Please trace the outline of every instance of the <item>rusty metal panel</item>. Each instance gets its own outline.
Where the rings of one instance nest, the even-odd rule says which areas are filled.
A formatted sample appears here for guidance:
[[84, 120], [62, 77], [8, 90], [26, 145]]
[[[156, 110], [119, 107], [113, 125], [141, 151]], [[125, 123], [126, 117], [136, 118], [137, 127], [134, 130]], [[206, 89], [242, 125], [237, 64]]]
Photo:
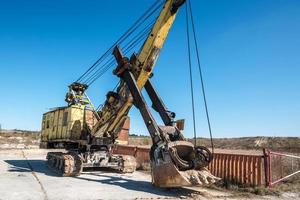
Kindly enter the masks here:
[[237, 168], [237, 161], [238, 157], [235, 155], [230, 155], [231, 168], [231, 172], [230, 179], [232, 182], [236, 183], [236, 179], [238, 171]]
[[217, 166], [216, 171], [216, 175], [219, 177], [221, 177], [221, 172], [220, 174], [221, 170], [220, 171], [221, 163], [221, 156], [218, 154]]
[[248, 185], [248, 172], [249, 174], [248, 168], [249, 162], [248, 164], [248, 159], [249, 157], [248, 156], [244, 156], [244, 164], [243, 162], [244, 166], [244, 185]]
[[97, 121], [95, 116], [93, 112], [94, 111], [88, 110], [86, 108], [85, 113], [85, 122], [86, 122], [88, 126], [93, 127], [96, 123]]
[[232, 177], [233, 183], [234, 181], [236, 184], [237, 180], [236, 182], [236, 177], [238, 177], [238, 161], [237, 163], [238, 159], [238, 156], [233, 156], [233, 172]]
[[136, 147], [132, 146], [126, 146], [120, 145], [116, 145], [115, 147], [114, 145], [113, 152], [115, 154], [130, 155], [135, 156]]
[[222, 165], [219, 166], [220, 174], [221, 174], [221, 178], [223, 178], [224, 180], [225, 176], [225, 169], [226, 171], [225, 164], [225, 155], [226, 155], [225, 153], [222, 157], [221, 155], [221, 163], [220, 164]]
[[[243, 184], [251, 186], [260, 186], [264, 185], [264, 176], [263, 157], [258, 155], [249, 155], [231, 154], [215, 153], [212, 161], [208, 167], [212, 174], [225, 180], [232, 181], [230, 182], [236, 183]], [[139, 167], [146, 163], [149, 163], [150, 158], [149, 157], [149, 148], [138, 147], [136, 146], [116, 145], [113, 150], [113, 153], [118, 154], [131, 155], [136, 157], [137, 162], [137, 166]]]
[[129, 136], [130, 122], [130, 118], [127, 118], [124, 123], [123, 126], [120, 131], [118, 135], [118, 137], [116, 141], [118, 144], [122, 144], [127, 145], [128, 143]]
[[263, 175], [264, 173], [262, 163], [262, 156], [251, 155], [224, 154], [219, 153], [214, 155], [214, 159], [210, 166], [210, 170], [214, 175], [222, 178], [229, 181], [246, 185], [256, 186], [263, 185]]
[[257, 157], [257, 185], [263, 185], [263, 170], [264, 170], [262, 166], [262, 162], [263, 162], [262, 158]]
[[135, 156], [137, 161], [139, 165], [138, 164], [138, 168], [144, 168], [142, 169], [149, 168], [150, 168], [150, 160], [149, 149], [147, 148], [143, 148], [137, 147], [136, 149]]
[[237, 183], [252, 186], [259, 186], [264, 185], [264, 180], [263, 182], [264, 177], [263, 156], [257, 155], [249, 155], [231, 154], [215, 153], [213, 160], [208, 167], [212, 174], [225, 180], [232, 181], [230, 182]]

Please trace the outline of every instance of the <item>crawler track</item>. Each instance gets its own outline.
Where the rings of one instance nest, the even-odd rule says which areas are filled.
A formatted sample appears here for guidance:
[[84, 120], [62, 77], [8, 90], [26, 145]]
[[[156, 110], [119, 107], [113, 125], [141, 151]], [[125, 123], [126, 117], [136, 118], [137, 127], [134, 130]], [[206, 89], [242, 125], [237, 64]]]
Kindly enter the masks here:
[[[79, 155], [73, 152], [64, 153], [62, 152], [48, 152], [47, 157], [47, 163], [48, 167], [54, 171], [59, 175], [66, 177], [70, 177], [79, 176], [83, 170], [84, 165], [83, 160]], [[114, 161], [118, 163], [118, 166], [111, 166], [107, 165], [101, 167], [106, 167], [114, 169], [118, 172], [121, 173], [132, 173], [135, 171], [136, 167], [136, 160], [133, 156], [123, 155], [118, 155], [118, 161]]]
[[47, 161], [48, 167], [55, 171], [62, 176], [68, 177], [73, 176], [78, 176], [81, 174], [83, 166], [80, 156], [75, 153], [71, 153], [53, 152], [49, 152], [47, 155]]

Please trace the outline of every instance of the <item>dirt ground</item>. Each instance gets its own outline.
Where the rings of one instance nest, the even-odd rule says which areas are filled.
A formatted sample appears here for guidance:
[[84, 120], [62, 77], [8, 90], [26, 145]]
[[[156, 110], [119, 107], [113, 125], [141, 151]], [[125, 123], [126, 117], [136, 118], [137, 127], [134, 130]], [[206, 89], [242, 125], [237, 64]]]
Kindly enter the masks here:
[[[47, 150], [39, 149], [39, 132], [34, 132], [13, 130], [15, 131], [2, 131], [0, 135], [0, 200], [3, 199], [300, 199], [300, 176], [296, 177], [291, 181], [277, 185], [270, 190], [263, 188], [240, 188], [235, 185], [225, 186], [221, 184], [217, 186], [174, 189], [164, 189], [154, 188], [151, 184], [151, 178], [149, 173], [138, 171], [132, 174], [119, 174], [108, 172], [85, 172], [81, 176], [74, 178], [66, 178], [59, 177], [47, 168], [45, 161]], [[217, 139], [215, 152], [222, 152], [262, 155], [261, 147], [266, 146], [277, 146], [286, 151], [299, 152], [298, 138], [276, 138], [276, 139], [258, 137], [256, 138], [222, 139]], [[129, 143], [136, 145], [149, 145], [149, 137], [130, 137]], [[231, 149], [224, 149], [223, 142], [234, 144]], [[249, 144], [244, 146], [242, 144]]]
[[213, 187], [198, 187], [186, 188], [166, 189], [156, 188], [151, 185], [151, 178], [149, 174], [139, 171], [132, 174], [119, 174], [111, 172], [84, 172], [80, 177], [59, 177], [46, 167], [45, 157], [48, 150], [36, 149], [29, 150], [0, 150], [0, 199], [6, 200], [10, 199], [14, 200], [19, 199], [44, 199], [48, 200], [61, 199], [148, 199], [296, 199], [300, 199], [299, 194], [287, 192], [279, 196], [262, 196], [230, 190]]

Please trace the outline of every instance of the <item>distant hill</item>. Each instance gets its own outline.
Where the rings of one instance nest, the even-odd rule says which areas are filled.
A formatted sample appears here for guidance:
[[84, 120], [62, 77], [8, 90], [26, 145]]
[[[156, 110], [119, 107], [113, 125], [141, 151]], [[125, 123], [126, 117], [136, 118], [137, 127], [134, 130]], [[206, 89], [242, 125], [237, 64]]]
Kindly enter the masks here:
[[[265, 148], [278, 151], [287, 152], [300, 153], [300, 137], [263, 137], [258, 136], [256, 137], [226, 138], [218, 138], [214, 139], [214, 147], [217, 149], [242, 150], [260, 150]], [[17, 130], [1, 130], [0, 135], [0, 148], [38, 148], [40, 139], [40, 132], [35, 131]], [[147, 136], [130, 135], [129, 140], [129, 145], [134, 145], [151, 146], [151, 137]], [[197, 138], [197, 145], [211, 147], [209, 138]], [[189, 140], [193, 143], [193, 138]]]
[[[289, 152], [300, 153], [300, 137], [263, 137], [258, 136], [256, 137], [252, 137], [230, 138], [219, 138], [213, 139], [214, 147], [218, 149], [227, 149], [256, 150], [260, 150], [264, 148], [279, 151]], [[137, 136], [129, 138], [129, 145], [151, 145], [151, 141], [150, 137], [142, 137]], [[197, 138], [197, 145], [209, 147], [211, 146], [210, 139], [206, 138]], [[189, 140], [193, 142], [193, 138]]]
[[0, 132], [0, 149], [24, 149], [28, 148], [30, 149], [39, 147], [40, 139], [40, 132], [35, 131], [17, 130], [3, 130], [3, 128]]

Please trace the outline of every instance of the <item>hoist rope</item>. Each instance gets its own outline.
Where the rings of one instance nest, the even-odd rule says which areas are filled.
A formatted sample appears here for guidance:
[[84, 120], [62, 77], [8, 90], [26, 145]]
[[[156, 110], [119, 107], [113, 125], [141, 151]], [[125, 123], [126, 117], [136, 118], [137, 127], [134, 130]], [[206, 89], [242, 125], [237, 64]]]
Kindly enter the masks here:
[[[150, 23], [146, 28], [141, 31], [128, 43], [124, 46], [124, 53], [126, 54], [128, 53], [148, 36], [148, 34], [151, 30], [153, 23]], [[112, 67], [113, 67], [116, 62], [114, 57], [112, 57], [102, 66], [91, 76], [87, 79], [85, 83], [88, 85], [90, 85], [93, 83], [103, 75], [106, 71]]]
[[192, 71], [191, 54], [190, 40], [189, 35], [189, 23], [188, 10], [188, 6], [187, 3], [185, 7], [186, 9], [186, 29], [187, 39], [188, 57], [189, 70], [190, 86], [191, 95], [192, 105], [192, 113], [193, 125], [194, 141], [194, 145], [197, 146], [196, 141], [196, 124], [195, 113], [194, 96], [193, 80]]
[[85, 72], [75, 81], [78, 82], [86, 82], [87, 79], [90, 79], [90, 76], [89, 76], [96, 68], [102, 62], [112, 53], [113, 49], [115, 46], [120, 44], [123, 42], [131, 35], [148, 19], [162, 6], [162, 4], [161, 0], [156, 0], [158, 1], [155, 1], [137, 21], [120, 37], [104, 54]]
[[192, 5], [190, 0], [188, 0], [189, 9], [190, 13], [193, 35], [195, 46], [197, 61], [199, 73], [200, 78], [201, 82], [201, 86], [203, 98], [205, 109], [208, 126], [209, 130], [212, 153], [214, 152], [214, 146], [212, 132], [210, 120], [208, 108], [206, 96], [206, 93], [204, 85], [204, 80], [202, 70], [199, 53], [198, 44], [196, 34], [195, 26], [194, 22], [194, 18], [192, 10]]
[[100, 61], [104, 60], [107, 56], [111, 55], [113, 48], [118, 44], [122, 42], [129, 37], [129, 35], [137, 29], [139, 25], [152, 15], [159, 7], [158, 5], [152, 12], [150, 12], [153, 8], [160, 0], [158, 0], [153, 4], [151, 5], [149, 9], [147, 9], [145, 13], [126, 31], [108, 50], [87, 70], [77, 81], [82, 81], [83, 78], [93, 71], [93, 70]]
[[[148, 34], [151, 30], [153, 23], [149, 23], [148, 25], [135, 36], [131, 39], [131, 41], [126, 44], [123, 49], [125, 54], [129, 53], [140, 41], [141, 43], [141, 39], [144, 40], [145, 36], [146, 38]], [[92, 83], [98, 79], [110, 68], [115, 64], [115, 59], [114, 57], [110, 57], [110, 58], [105, 64], [100, 67], [88, 77], [86, 81], [83, 82], [87, 84], [87, 85], [91, 85]]]

